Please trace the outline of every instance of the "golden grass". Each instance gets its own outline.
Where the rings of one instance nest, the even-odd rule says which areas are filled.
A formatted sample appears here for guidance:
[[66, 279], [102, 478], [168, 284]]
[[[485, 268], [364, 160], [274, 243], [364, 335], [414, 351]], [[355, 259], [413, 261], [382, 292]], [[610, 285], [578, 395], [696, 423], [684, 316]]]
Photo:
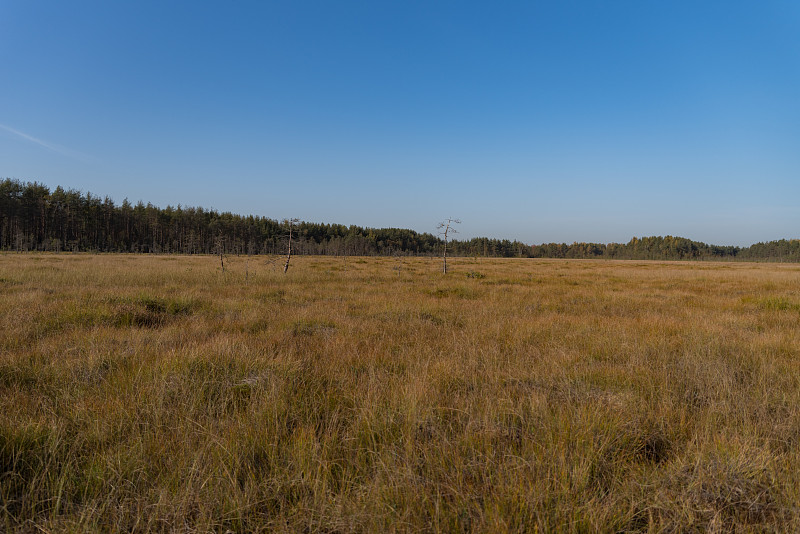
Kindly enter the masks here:
[[27, 532], [229, 532], [548, 532], [800, 531], [800, 276], [800, 265], [451, 259], [452, 273], [441, 275], [439, 261], [427, 259], [295, 257], [287, 276], [263, 258], [231, 258], [224, 274], [214, 257], [178, 256], [0, 254], [0, 530]]

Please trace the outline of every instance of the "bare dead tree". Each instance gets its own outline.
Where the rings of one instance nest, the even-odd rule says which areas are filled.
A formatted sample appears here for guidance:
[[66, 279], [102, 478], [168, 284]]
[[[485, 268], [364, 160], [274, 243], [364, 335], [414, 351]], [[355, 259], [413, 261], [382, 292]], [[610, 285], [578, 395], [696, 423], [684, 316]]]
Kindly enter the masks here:
[[217, 237], [216, 236], [215, 243], [215, 248], [220, 260], [222, 272], [225, 273], [226, 269], [224, 262], [225, 238], [221, 231]]
[[287, 219], [285, 222], [287, 223], [289, 230], [287, 246], [287, 256], [283, 271], [284, 275], [288, 270], [292, 251], [291, 244], [292, 246], [292, 237], [293, 225], [299, 221], [299, 219], [295, 218], [293, 219]]
[[452, 218], [448, 218], [438, 224], [437, 229], [439, 230], [438, 234], [443, 237], [444, 242], [443, 257], [443, 273], [447, 274], [447, 252], [448, 234], [459, 233], [453, 226], [455, 224], [461, 224], [460, 220]]

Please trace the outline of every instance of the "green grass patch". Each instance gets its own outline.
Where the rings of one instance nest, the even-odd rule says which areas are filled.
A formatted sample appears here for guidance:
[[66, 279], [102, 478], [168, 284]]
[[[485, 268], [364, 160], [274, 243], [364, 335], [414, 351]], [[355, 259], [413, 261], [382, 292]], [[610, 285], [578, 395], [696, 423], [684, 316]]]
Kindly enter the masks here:
[[308, 319], [303, 319], [294, 322], [289, 325], [288, 329], [291, 335], [297, 337], [320, 335], [328, 335], [334, 332], [337, 327], [335, 323], [329, 321], [325, 321]]
[[430, 295], [437, 298], [447, 298], [472, 299], [476, 299], [478, 296], [478, 292], [472, 288], [460, 286], [456, 286], [454, 287], [442, 287], [429, 290], [426, 292]]
[[741, 300], [746, 304], [753, 303], [763, 310], [788, 311], [796, 311], [800, 312], [800, 303], [786, 297], [769, 297], [757, 299], [750, 297], [746, 297]]
[[113, 325], [119, 327], [131, 327], [129, 326], [155, 328], [163, 326], [178, 318], [191, 315], [204, 306], [203, 302], [196, 299], [190, 299], [174, 297], [155, 297], [148, 295], [141, 295], [135, 298], [123, 300], [115, 311], [112, 321]]

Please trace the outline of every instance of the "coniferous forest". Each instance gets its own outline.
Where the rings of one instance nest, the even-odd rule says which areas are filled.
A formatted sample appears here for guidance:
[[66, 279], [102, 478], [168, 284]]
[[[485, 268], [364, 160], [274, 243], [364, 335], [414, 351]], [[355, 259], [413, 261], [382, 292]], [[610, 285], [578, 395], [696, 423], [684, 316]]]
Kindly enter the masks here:
[[[53, 251], [205, 254], [222, 252], [228, 254], [275, 254], [284, 252], [289, 231], [288, 223], [265, 217], [240, 215], [195, 207], [169, 206], [162, 208], [140, 201], [133, 205], [126, 199], [119, 205], [109, 198], [60, 187], [51, 190], [41, 183], [6, 179], [0, 181], [0, 251]], [[468, 240], [449, 240], [447, 247], [448, 253], [456, 256], [684, 260], [800, 261], [800, 240], [778, 240], [744, 247], [711, 245], [680, 237], [633, 237], [628, 243], [549, 243], [533, 246], [505, 239], [475, 238]], [[437, 235], [396, 228], [370, 228], [300, 221], [293, 226], [293, 252], [299, 254], [340, 255], [435, 255], [440, 253], [444, 243]]]

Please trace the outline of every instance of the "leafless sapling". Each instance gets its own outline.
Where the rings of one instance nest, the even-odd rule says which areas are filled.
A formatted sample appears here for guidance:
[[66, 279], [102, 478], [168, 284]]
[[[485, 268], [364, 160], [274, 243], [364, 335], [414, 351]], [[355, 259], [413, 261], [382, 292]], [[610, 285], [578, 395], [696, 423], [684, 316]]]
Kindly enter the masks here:
[[216, 236], [215, 243], [215, 248], [220, 260], [222, 272], [225, 273], [226, 268], [224, 262], [225, 237], [223, 235], [221, 231], [217, 237]]
[[439, 235], [442, 236], [444, 242], [443, 255], [443, 273], [447, 274], [447, 253], [448, 235], [454, 233], [458, 233], [453, 225], [462, 223], [460, 220], [452, 218], [448, 218], [438, 224]]
[[287, 219], [285, 222], [287, 223], [289, 230], [287, 246], [287, 256], [283, 271], [284, 275], [288, 270], [292, 251], [291, 244], [292, 246], [292, 241], [293, 225], [300, 220], [295, 218], [293, 219]]

